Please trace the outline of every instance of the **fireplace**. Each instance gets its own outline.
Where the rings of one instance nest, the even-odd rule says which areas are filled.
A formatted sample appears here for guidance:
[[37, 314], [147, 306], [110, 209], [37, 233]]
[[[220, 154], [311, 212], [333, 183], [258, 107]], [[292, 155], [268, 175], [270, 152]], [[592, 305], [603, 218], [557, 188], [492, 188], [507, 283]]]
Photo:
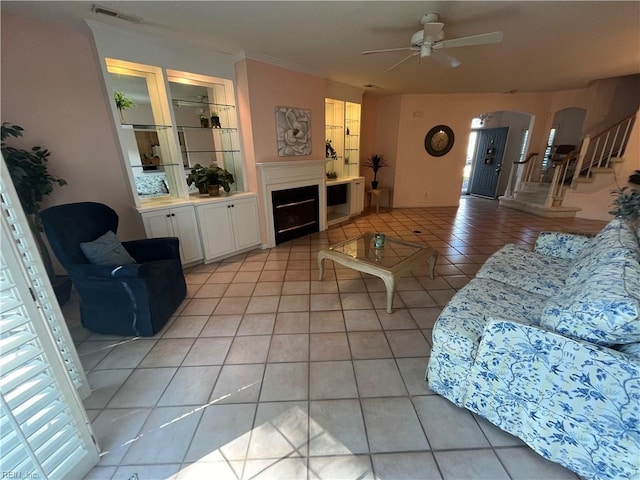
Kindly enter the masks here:
[[314, 232], [326, 230], [326, 184], [325, 171], [326, 159], [320, 160], [301, 160], [277, 162], [264, 162], [258, 163], [260, 194], [262, 200], [266, 232], [267, 236], [264, 247], [274, 247], [276, 244]]
[[275, 241], [276, 245], [312, 233], [319, 232], [318, 185], [311, 185], [296, 188], [274, 191], [271, 193], [272, 197]]

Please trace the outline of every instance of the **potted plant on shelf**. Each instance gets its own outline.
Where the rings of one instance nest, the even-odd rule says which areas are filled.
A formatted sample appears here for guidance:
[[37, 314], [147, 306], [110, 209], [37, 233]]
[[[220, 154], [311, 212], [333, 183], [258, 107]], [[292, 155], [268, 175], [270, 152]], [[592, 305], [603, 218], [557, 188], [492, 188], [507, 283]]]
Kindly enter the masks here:
[[136, 104], [123, 93], [119, 91], [114, 91], [114, 97], [115, 101], [120, 117], [121, 122], [124, 123], [123, 111], [134, 106]]
[[211, 127], [214, 128], [221, 128], [220, 118], [217, 112], [213, 112], [211, 115]]
[[368, 158], [364, 166], [372, 169], [373, 173], [373, 180], [371, 183], [372, 189], [377, 189], [378, 183], [377, 178], [377, 174], [378, 170], [384, 167], [388, 166], [382, 155], [376, 154], [371, 154]]
[[229, 192], [231, 188], [231, 184], [235, 182], [233, 175], [224, 169], [219, 167], [215, 164], [205, 167], [199, 164], [195, 164], [191, 169], [191, 173], [187, 176], [186, 181], [189, 186], [195, 184], [200, 194], [208, 194], [211, 196], [218, 196], [220, 186], [225, 192]]
[[208, 194], [209, 182], [207, 172], [207, 168], [199, 164], [195, 164], [192, 168], [190, 173], [187, 177], [186, 182], [190, 187], [194, 183], [200, 194]]
[[233, 175], [224, 169], [213, 164], [207, 168], [207, 177], [209, 185], [209, 194], [212, 196], [219, 196], [219, 188], [222, 187], [224, 191], [228, 193], [230, 190], [230, 185], [235, 182]]
[[205, 128], [209, 128], [209, 118], [203, 113], [201, 113], [199, 119], [200, 117], [200, 121], [201, 127]]
[[39, 146], [32, 147], [30, 151], [9, 146], [4, 142], [7, 137], [12, 137], [16, 138], [22, 136], [23, 128], [17, 125], [13, 125], [5, 122], [1, 128], [1, 151], [21, 204], [43, 261], [46, 272], [51, 282], [58, 301], [61, 306], [69, 299], [71, 288], [71, 281], [68, 276], [55, 275], [52, 259], [41, 235], [43, 230], [40, 218], [40, 203], [45, 195], [49, 195], [53, 190], [54, 183], [60, 186], [66, 185], [66, 181], [49, 173], [46, 164], [50, 155], [49, 151]]

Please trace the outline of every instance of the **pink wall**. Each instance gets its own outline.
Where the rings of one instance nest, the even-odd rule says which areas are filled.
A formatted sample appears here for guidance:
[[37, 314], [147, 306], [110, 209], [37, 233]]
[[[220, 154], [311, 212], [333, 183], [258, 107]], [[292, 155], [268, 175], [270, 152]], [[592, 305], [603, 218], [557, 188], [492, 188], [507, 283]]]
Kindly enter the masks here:
[[[248, 98], [248, 112], [241, 111], [242, 114], [248, 113], [252, 127], [253, 152], [247, 158], [253, 158], [256, 163], [274, 161], [289, 161], [324, 158], [325, 154], [324, 143], [324, 117], [326, 86], [324, 79], [253, 60], [242, 60], [246, 74], [246, 91], [238, 94]], [[306, 156], [279, 157], [277, 152], [275, 108], [280, 106], [311, 110], [311, 120], [312, 150], [310, 155]]]
[[43, 200], [42, 207], [80, 201], [93, 201], [106, 203], [116, 210], [120, 218], [119, 237], [124, 240], [145, 236], [140, 216], [134, 210], [121, 160], [121, 151], [116, 142], [111, 113], [105, 101], [100, 70], [89, 38], [81, 33], [56, 24], [33, 19], [2, 14], [2, 53], [1, 93], [2, 121], [20, 125], [25, 129], [23, 146], [43, 145], [52, 152], [48, 166], [51, 173], [65, 179], [69, 184], [61, 188], [55, 187], [53, 194]]

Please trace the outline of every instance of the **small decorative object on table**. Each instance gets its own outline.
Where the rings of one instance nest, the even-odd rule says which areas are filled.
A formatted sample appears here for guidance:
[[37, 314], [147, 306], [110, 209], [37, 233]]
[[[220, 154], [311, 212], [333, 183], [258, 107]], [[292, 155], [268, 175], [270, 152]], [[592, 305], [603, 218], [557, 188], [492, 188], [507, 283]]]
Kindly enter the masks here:
[[376, 233], [374, 237], [374, 248], [379, 249], [383, 248], [385, 243], [385, 239], [386, 239], [385, 235], [381, 233]]
[[326, 173], [326, 178], [329, 179], [337, 179], [337, 173], [335, 171], [331, 171]]
[[371, 183], [372, 189], [377, 189], [378, 186], [377, 175], [378, 170], [384, 167], [388, 166], [382, 155], [376, 154], [372, 154], [367, 160], [364, 166], [372, 169], [374, 174], [373, 179]]

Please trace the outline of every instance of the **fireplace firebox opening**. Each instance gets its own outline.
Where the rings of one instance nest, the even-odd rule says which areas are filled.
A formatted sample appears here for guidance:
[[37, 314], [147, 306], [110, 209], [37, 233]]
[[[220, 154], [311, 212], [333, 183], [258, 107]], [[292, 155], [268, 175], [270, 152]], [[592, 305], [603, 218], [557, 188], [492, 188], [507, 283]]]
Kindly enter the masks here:
[[275, 239], [275, 245], [319, 231], [319, 197], [317, 185], [310, 185], [301, 187], [275, 191], [271, 192], [272, 198], [274, 223]]

